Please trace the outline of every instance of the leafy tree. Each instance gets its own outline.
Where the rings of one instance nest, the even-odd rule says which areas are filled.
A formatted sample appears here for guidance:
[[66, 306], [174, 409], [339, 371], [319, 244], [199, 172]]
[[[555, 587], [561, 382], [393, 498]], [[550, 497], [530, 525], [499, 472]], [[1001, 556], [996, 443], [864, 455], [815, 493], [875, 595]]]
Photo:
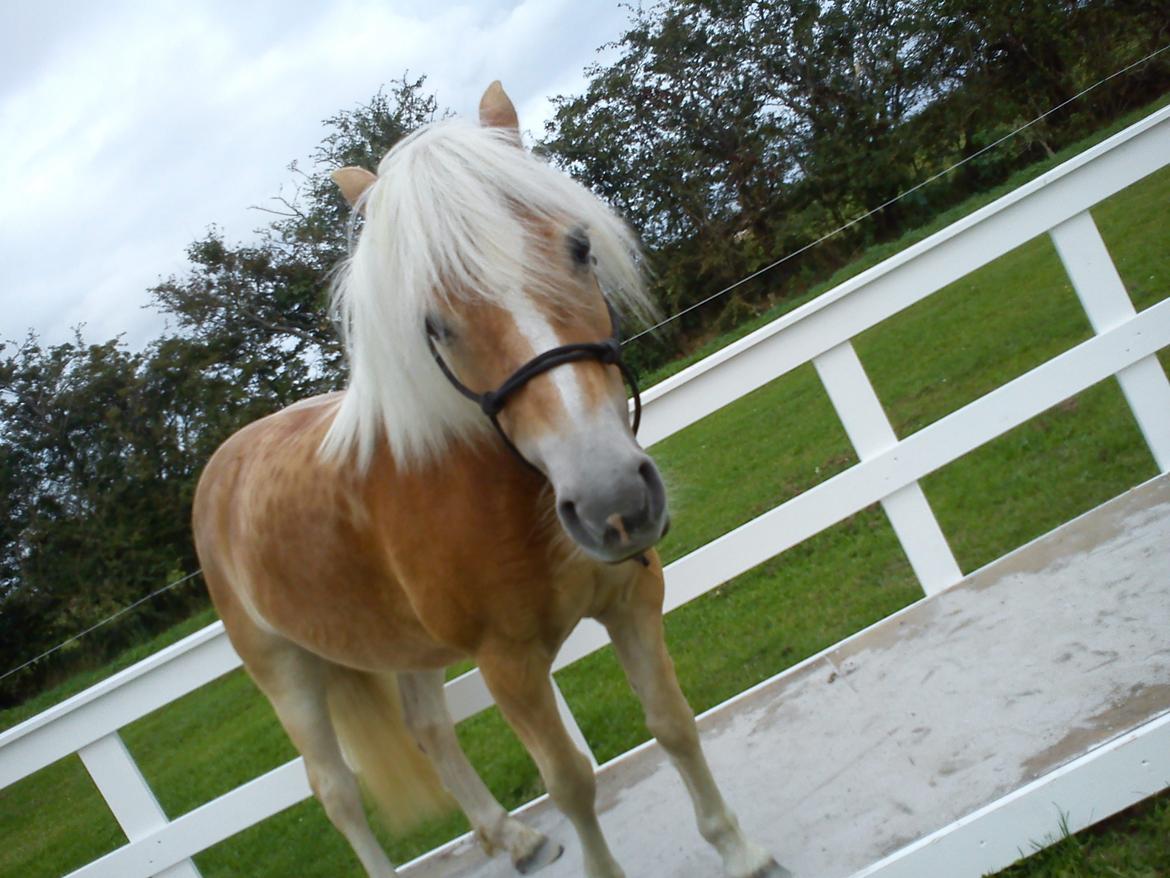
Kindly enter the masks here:
[[[95, 622], [164, 583], [173, 570], [194, 570], [183, 500], [195, 471], [185, 444], [185, 424], [165, 385], [157, 381], [146, 355], [128, 352], [118, 341], [88, 345], [78, 336], [71, 342], [45, 348], [32, 336], [0, 361], [0, 422], [5, 426], [0, 445], [0, 478], [6, 490], [5, 513], [0, 531], [0, 661], [8, 668]], [[105, 633], [84, 648], [100, 652], [125, 644], [135, 631], [191, 607], [189, 595], [175, 595], [148, 608], [133, 627]], [[70, 657], [67, 653], [4, 688], [3, 698], [24, 691]]]
[[742, 317], [747, 303], [764, 302], [826, 276], [870, 243], [889, 240], [930, 215], [1155, 95], [1170, 84], [1170, 65], [1151, 65], [1107, 91], [1086, 110], [1047, 122], [928, 189], [894, 200], [923, 180], [1074, 94], [1078, 89], [1166, 42], [1167, 20], [1143, 0], [787, 0], [665, 0], [632, 10], [629, 29], [614, 45], [617, 60], [590, 68], [588, 90], [581, 96], [560, 96], [542, 146], [554, 159], [621, 210], [638, 226], [653, 256], [659, 294], [669, 310], [679, 310], [882, 204], [877, 214], [724, 300], [725, 315], [713, 319], [714, 307], [687, 315], [678, 344]]
[[214, 227], [187, 249], [191, 270], [185, 277], [170, 279], [151, 290], [157, 307], [175, 319], [179, 337], [202, 345], [216, 370], [231, 368], [236, 384], [252, 397], [265, 398], [276, 408], [316, 392], [340, 386], [345, 373], [342, 353], [328, 310], [329, 275], [346, 253], [349, 208], [328, 176], [333, 169], [352, 163], [373, 169], [393, 144], [405, 134], [436, 118], [437, 102], [423, 90], [425, 78], [401, 78], [387, 94], [381, 91], [368, 103], [325, 120], [328, 132], [312, 155], [311, 170], [305, 171], [295, 162], [289, 166], [296, 179], [291, 194], [279, 194], [272, 222], [258, 230], [258, 240], [248, 244], [229, 244]]
[[[547, 127], [544, 148], [569, 170], [621, 209], [637, 226], [658, 256], [659, 290], [667, 306], [675, 310], [761, 266], [782, 245], [798, 246], [828, 223], [839, 224], [860, 205], [888, 199], [914, 174], [918, 144], [899, 139], [900, 127], [916, 110], [952, 85], [961, 68], [948, 44], [949, 30], [931, 26], [930, 4], [860, 0], [763, 2], [759, 0], [669, 1], [633, 12], [630, 28], [615, 46], [622, 54], [611, 66], [591, 68], [591, 83], [584, 96], [556, 98], [557, 113]], [[761, 286], [740, 291], [760, 295]], [[692, 325], [709, 322], [697, 314]]]
[[[291, 193], [279, 195], [274, 217], [251, 244], [231, 244], [214, 228], [189, 248], [190, 271], [152, 289], [155, 305], [172, 319], [172, 331], [136, 353], [117, 340], [88, 345], [78, 333], [70, 343], [45, 347], [33, 335], [20, 344], [0, 345], [0, 513], [0, 671], [15, 666], [197, 567], [189, 532], [191, 502], [199, 472], [216, 447], [236, 428], [302, 397], [341, 385], [345, 366], [327, 311], [329, 275], [345, 252], [349, 213], [327, 173], [345, 163], [372, 167], [399, 137], [437, 116], [436, 100], [423, 91], [424, 80], [404, 78], [366, 104], [327, 119], [327, 132], [307, 171], [291, 165], [296, 183]], [[14, 702], [81, 664], [97, 662], [144, 635], [173, 623], [207, 600], [196, 586], [166, 594], [0, 685], [0, 704]]]

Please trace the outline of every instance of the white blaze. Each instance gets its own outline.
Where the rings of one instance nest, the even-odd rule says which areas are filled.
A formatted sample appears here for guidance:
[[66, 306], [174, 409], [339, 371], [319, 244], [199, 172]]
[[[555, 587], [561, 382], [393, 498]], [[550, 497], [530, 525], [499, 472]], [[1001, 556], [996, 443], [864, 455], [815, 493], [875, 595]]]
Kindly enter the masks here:
[[[530, 344], [534, 357], [563, 344], [548, 320], [528, 299], [522, 299], [510, 312], [518, 331]], [[543, 373], [551, 378], [571, 419], [581, 418], [586, 412], [585, 395], [575, 370], [571, 368], [557, 367]]]

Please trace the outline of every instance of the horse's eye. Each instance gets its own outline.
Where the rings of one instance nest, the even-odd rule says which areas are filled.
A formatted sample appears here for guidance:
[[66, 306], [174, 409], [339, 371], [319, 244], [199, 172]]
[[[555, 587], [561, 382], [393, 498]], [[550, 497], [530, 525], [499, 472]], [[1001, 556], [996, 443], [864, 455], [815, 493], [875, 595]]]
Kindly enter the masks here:
[[582, 265], [587, 265], [590, 261], [590, 251], [591, 245], [588, 237], [584, 230], [576, 229], [568, 234], [567, 239], [569, 249], [571, 256], [575, 263]]
[[427, 335], [434, 341], [440, 343], [448, 343], [453, 337], [453, 333], [448, 324], [433, 315], [428, 315], [425, 319], [425, 327]]

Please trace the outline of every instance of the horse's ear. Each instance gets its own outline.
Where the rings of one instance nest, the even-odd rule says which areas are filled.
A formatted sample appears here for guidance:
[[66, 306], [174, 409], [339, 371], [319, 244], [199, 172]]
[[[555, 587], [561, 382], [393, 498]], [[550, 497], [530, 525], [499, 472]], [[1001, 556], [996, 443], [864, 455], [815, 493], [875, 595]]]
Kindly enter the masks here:
[[481, 126], [502, 128], [512, 134], [517, 145], [521, 144], [518, 116], [514, 106], [504, 90], [500, 81], [496, 80], [489, 85], [482, 96], [479, 107], [479, 117]]
[[331, 172], [331, 177], [341, 191], [344, 197], [351, 207], [356, 207], [360, 198], [377, 179], [376, 175], [366, 169], [354, 166], [349, 166], [336, 169]]

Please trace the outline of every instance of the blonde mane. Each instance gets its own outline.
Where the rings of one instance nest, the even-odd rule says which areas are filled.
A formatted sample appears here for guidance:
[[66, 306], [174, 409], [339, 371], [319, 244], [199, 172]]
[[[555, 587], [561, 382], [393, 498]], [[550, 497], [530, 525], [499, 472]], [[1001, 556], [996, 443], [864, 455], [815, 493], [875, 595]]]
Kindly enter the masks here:
[[515, 145], [514, 132], [446, 119], [420, 129], [396, 145], [380, 163], [377, 180], [364, 195], [365, 224], [348, 260], [342, 265], [333, 289], [333, 304], [344, 339], [350, 370], [349, 385], [320, 450], [327, 460], [355, 454], [358, 467], [367, 466], [379, 441], [387, 441], [397, 463], [411, 466], [434, 458], [455, 441], [471, 439], [492, 427], [477, 407], [454, 391], [434, 363], [425, 340], [424, 319], [434, 304], [452, 296], [482, 296], [507, 306], [526, 295], [565, 296], [552, 270], [533, 265], [530, 220], [547, 220], [588, 230], [600, 285], [615, 308], [645, 320], [654, 310], [643, 289], [637, 241], [625, 224], [589, 190]]

